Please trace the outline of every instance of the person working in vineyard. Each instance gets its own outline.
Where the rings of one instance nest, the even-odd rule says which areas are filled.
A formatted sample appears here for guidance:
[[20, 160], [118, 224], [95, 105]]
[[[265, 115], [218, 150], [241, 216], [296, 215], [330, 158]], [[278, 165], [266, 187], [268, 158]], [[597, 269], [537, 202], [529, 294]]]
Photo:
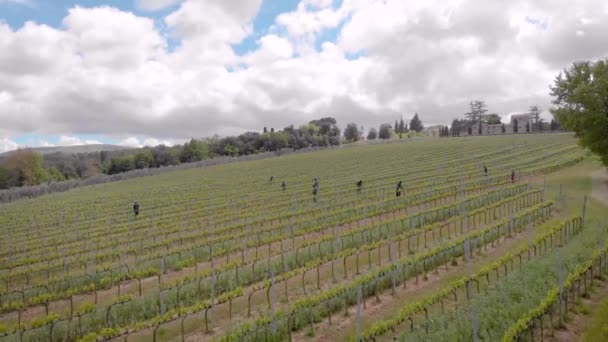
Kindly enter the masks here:
[[133, 205], [133, 209], [135, 217], [136, 216], [138, 216], [140, 207], [139, 203], [136, 200]]
[[487, 165], [483, 165], [484, 171], [484, 176], [487, 176], [488, 174], [488, 170], [486, 166]]
[[269, 180], [270, 184], [271, 183], [273, 182], [274, 176], [271, 176]]
[[515, 181], [515, 172], [516, 171], [512, 170], [511, 175], [511, 180], [513, 184]]
[[319, 189], [319, 182], [317, 178], [315, 176], [313, 183], [313, 202], [316, 202], [316, 197], [318, 193]]
[[283, 191], [287, 190], [286, 189], [286, 184], [284, 180], [281, 185]]
[[356, 183], [357, 185], [357, 191], [360, 192], [361, 192], [362, 186], [362, 180], [360, 180]]
[[399, 181], [396, 186], [396, 197], [400, 197], [401, 195], [402, 189], [403, 191], [402, 181]]

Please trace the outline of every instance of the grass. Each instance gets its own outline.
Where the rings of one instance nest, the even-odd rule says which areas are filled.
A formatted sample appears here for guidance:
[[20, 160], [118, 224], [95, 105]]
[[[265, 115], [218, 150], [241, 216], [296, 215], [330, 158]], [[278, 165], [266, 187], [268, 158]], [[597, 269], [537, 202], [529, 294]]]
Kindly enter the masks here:
[[583, 337], [584, 342], [589, 342], [604, 341], [608, 340], [608, 298], [606, 298], [601, 301], [598, 308], [591, 319], [590, 318], [590, 323]]

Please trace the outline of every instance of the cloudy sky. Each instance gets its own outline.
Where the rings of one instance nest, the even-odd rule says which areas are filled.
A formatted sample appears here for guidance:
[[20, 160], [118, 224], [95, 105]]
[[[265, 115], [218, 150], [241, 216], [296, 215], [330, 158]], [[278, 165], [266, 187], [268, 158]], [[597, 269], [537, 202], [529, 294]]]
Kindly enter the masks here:
[[424, 124], [446, 124], [466, 111], [470, 100], [485, 99], [490, 111], [504, 115], [525, 111], [533, 104], [549, 109], [548, 87], [557, 73], [573, 61], [608, 56], [608, 2], [603, 0], [487, 0], [180, 0], [0, 0], [0, 152], [23, 146], [66, 145], [103, 142], [135, 146], [180, 142], [191, 137], [232, 134], [269, 127], [281, 128], [289, 124], [300, 124], [321, 116], [335, 116], [342, 127], [353, 121], [367, 128], [418, 112]]

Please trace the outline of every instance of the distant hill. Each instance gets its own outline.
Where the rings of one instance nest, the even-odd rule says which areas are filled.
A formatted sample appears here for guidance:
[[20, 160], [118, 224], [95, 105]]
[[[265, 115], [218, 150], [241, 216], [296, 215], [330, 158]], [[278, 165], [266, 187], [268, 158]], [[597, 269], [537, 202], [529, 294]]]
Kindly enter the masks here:
[[[42, 147], [30, 148], [34, 151], [43, 155], [55, 153], [75, 154], [80, 153], [87, 153], [105, 151], [116, 151], [133, 149], [133, 148], [115, 145], [107, 144], [93, 144], [91, 145], [63, 146], [49, 147]], [[0, 156], [5, 156], [9, 155], [13, 151], [2, 153]]]

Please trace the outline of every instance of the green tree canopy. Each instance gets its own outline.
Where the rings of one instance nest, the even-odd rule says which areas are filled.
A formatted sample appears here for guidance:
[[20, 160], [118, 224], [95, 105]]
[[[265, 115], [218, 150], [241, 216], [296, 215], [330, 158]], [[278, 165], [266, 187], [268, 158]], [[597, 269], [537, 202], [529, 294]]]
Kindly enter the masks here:
[[23, 149], [12, 152], [5, 161], [5, 166], [8, 172], [9, 178], [9, 186], [37, 185], [47, 181], [48, 175], [43, 166], [43, 156], [29, 149]]
[[111, 159], [110, 164], [107, 171], [108, 174], [113, 174], [130, 171], [134, 169], [134, 159], [132, 154], [126, 154], [124, 155], [118, 156]]
[[392, 134], [392, 129], [390, 125], [391, 124], [385, 123], [387, 124], [381, 124], [378, 133], [378, 138], [381, 139], [390, 139]]
[[485, 121], [485, 117], [487, 112], [487, 106], [484, 101], [477, 100], [470, 102], [470, 112], [465, 113], [465, 117], [470, 124], [477, 124]]
[[357, 124], [355, 123], [348, 123], [344, 131], [344, 138], [349, 141], [358, 141], [362, 136], [362, 131], [360, 131]]
[[190, 142], [185, 143], [180, 154], [179, 160], [183, 163], [194, 162], [206, 159], [209, 157], [209, 147], [207, 143], [203, 141], [192, 138]]
[[0, 167], [0, 189], [5, 189], [9, 188], [9, 177], [8, 170], [2, 167]]
[[486, 118], [487, 123], [490, 124], [501, 124], [501, 118], [498, 114], [492, 113], [493, 114], [489, 114]]
[[57, 182], [66, 180], [65, 179], [65, 176], [55, 167], [51, 167], [47, 169], [48, 179], [48, 180]]
[[150, 149], [143, 149], [136, 152], [133, 158], [134, 160], [134, 164], [135, 168], [140, 169], [151, 167], [153, 164], [153, 158], [154, 160], [152, 153]]
[[377, 139], [378, 134], [376, 128], [373, 128], [373, 127], [369, 129], [367, 137], [368, 140], [373, 140]]
[[423, 130], [424, 128], [420, 119], [419, 118], [417, 112], [412, 119], [411, 119], [409, 127], [410, 129], [416, 132], [419, 132]]
[[575, 132], [582, 146], [587, 148], [594, 153], [600, 156], [604, 165], [608, 166], [608, 58], [594, 62], [577, 62], [557, 76], [551, 89], [551, 95], [555, 97], [553, 104], [557, 106], [551, 110], [552, 113], [562, 126]]

